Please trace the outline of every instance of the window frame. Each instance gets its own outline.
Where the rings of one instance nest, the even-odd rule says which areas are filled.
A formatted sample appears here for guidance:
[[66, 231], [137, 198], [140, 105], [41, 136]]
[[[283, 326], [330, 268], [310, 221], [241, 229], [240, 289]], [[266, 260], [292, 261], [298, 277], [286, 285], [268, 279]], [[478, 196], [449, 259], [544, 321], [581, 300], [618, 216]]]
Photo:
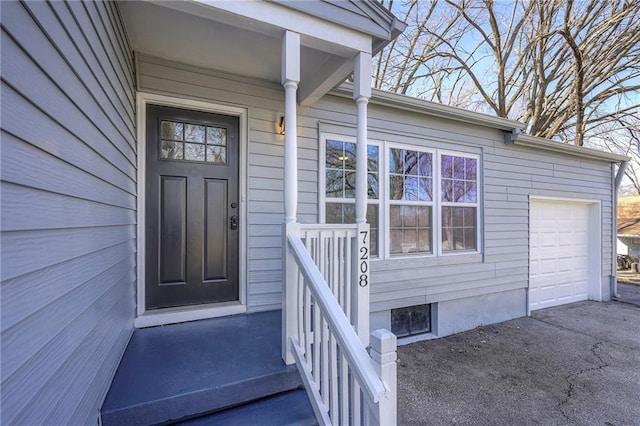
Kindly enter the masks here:
[[[438, 256], [457, 256], [469, 254], [478, 254], [482, 252], [481, 227], [481, 202], [483, 194], [482, 187], [482, 160], [480, 155], [476, 154], [442, 149], [444, 150], [437, 150], [436, 164], [433, 169], [437, 170], [437, 192], [438, 200], [437, 223], [437, 232], [436, 230], [437, 240]], [[442, 179], [441, 166], [441, 159], [443, 155], [450, 156], [476, 159], [477, 163], [476, 175], [477, 195], [477, 201], [474, 203], [467, 203], [445, 202], [441, 201], [441, 183]], [[461, 207], [476, 207], [476, 250], [462, 250], [442, 251], [442, 207], [446, 206]]]
[[[402, 143], [369, 138], [367, 144], [378, 146], [378, 185], [379, 193], [377, 199], [368, 199], [367, 204], [378, 204], [378, 256], [372, 256], [373, 261], [382, 260], [388, 261], [433, 258], [452, 258], [471, 255], [481, 255], [484, 250], [482, 214], [483, 198], [483, 169], [482, 154], [438, 148], [434, 146]], [[390, 170], [389, 163], [390, 148], [428, 153], [432, 154], [432, 175], [433, 193], [431, 202], [393, 200], [389, 199]], [[391, 204], [431, 206], [432, 229], [431, 236], [431, 253], [407, 253], [391, 255], [390, 208]], [[441, 186], [442, 182], [441, 159], [443, 155], [475, 159], [477, 161], [476, 180], [477, 201], [473, 203], [465, 203], [445, 202], [441, 201]], [[476, 207], [476, 250], [443, 251], [442, 236], [442, 206], [469, 207]], [[355, 204], [355, 199], [337, 198], [326, 197], [326, 144], [328, 139], [357, 144], [356, 137], [332, 132], [320, 132], [319, 143], [318, 192], [318, 214], [320, 223], [326, 223], [326, 203], [341, 203]]]
[[[319, 157], [318, 184], [319, 206], [318, 211], [320, 223], [326, 224], [326, 203], [343, 204], [353, 204], [355, 207], [355, 198], [335, 198], [326, 196], [326, 146], [327, 140], [334, 140], [342, 142], [351, 143], [357, 146], [357, 138], [350, 136], [333, 133], [322, 132], [320, 136]], [[382, 207], [382, 201], [386, 195], [384, 186], [381, 182], [383, 171], [383, 142], [369, 139], [367, 145], [372, 145], [378, 147], [378, 199], [367, 198], [367, 205], [373, 204], [378, 206], [378, 219], [377, 228], [378, 240], [377, 255], [371, 255], [371, 259], [381, 259], [384, 248], [384, 235], [387, 232], [380, 226], [384, 223], [382, 219], [383, 212]]]

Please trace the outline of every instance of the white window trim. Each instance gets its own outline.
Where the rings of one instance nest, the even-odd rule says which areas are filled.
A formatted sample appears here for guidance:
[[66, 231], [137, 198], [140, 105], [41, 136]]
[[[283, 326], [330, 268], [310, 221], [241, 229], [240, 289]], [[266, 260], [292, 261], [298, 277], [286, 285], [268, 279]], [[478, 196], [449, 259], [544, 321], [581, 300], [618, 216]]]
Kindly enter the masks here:
[[[435, 233], [437, 239], [436, 244], [438, 256], [458, 256], [468, 254], [480, 254], [482, 245], [481, 218], [481, 205], [483, 194], [481, 183], [482, 181], [482, 164], [480, 155], [449, 150], [437, 150], [436, 163], [434, 166], [434, 175], [436, 172], [437, 188], [436, 190], [438, 198], [437, 204], [438, 210], [436, 214], [437, 229]], [[476, 180], [477, 182], [477, 203], [462, 203], [448, 202], [444, 205], [440, 199], [441, 194], [440, 192], [442, 176], [441, 175], [441, 156], [446, 155], [468, 158], [473, 158], [477, 160]], [[449, 206], [466, 207], [476, 207], [476, 250], [465, 250], [442, 252], [442, 209], [443, 205]]]
[[[436, 224], [435, 209], [437, 205], [435, 197], [438, 194], [436, 186], [436, 170], [434, 163], [431, 171], [433, 175], [432, 180], [432, 202], [391, 200], [386, 197], [390, 181], [389, 152], [390, 149], [402, 149], [432, 154], [432, 160], [435, 164], [437, 151], [433, 148], [416, 145], [410, 145], [392, 142], [386, 142], [383, 147], [384, 167], [384, 186], [385, 191], [384, 208], [384, 234], [389, 244], [385, 244], [384, 249], [385, 259], [410, 259], [432, 257], [436, 257], [436, 247], [437, 241], [435, 237], [435, 228]], [[390, 208], [391, 204], [399, 205], [432, 206], [432, 212], [431, 253], [399, 254], [392, 255], [390, 251], [391, 247], [390, 222]]]
[[[483, 200], [482, 170], [483, 170], [482, 156], [475, 153], [441, 149], [420, 145], [392, 142], [384, 140], [368, 139], [368, 145], [378, 146], [379, 152], [379, 198], [375, 200], [368, 200], [368, 203], [378, 204], [379, 208], [378, 227], [378, 258], [371, 258], [374, 262], [378, 260], [399, 260], [433, 258], [448, 258], [482, 254], [483, 242], [482, 210]], [[425, 254], [421, 253], [401, 255], [390, 255], [390, 209], [391, 203], [388, 199], [389, 172], [388, 153], [390, 148], [413, 150], [432, 154], [433, 162], [433, 202], [417, 202], [409, 201], [400, 203], [404, 205], [430, 205], [432, 209], [432, 253]], [[447, 205], [476, 208], [476, 250], [442, 252], [442, 204], [440, 200], [441, 174], [441, 155], [450, 155], [460, 157], [477, 159], [477, 185], [478, 199], [477, 203], [447, 203]], [[327, 200], [334, 200], [326, 197], [326, 140], [337, 140], [356, 144], [356, 137], [330, 132], [320, 132], [318, 179], [318, 211], [320, 223], [326, 223], [326, 206]], [[346, 199], [335, 199], [337, 203], [344, 203]]]

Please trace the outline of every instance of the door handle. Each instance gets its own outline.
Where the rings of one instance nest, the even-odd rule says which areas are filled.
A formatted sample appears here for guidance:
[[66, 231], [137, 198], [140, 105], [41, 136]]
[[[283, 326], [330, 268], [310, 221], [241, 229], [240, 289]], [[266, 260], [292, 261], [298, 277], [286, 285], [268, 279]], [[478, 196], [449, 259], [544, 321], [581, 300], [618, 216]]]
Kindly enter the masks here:
[[235, 215], [231, 217], [230, 222], [230, 229], [233, 230], [237, 230], [238, 228], [238, 216]]

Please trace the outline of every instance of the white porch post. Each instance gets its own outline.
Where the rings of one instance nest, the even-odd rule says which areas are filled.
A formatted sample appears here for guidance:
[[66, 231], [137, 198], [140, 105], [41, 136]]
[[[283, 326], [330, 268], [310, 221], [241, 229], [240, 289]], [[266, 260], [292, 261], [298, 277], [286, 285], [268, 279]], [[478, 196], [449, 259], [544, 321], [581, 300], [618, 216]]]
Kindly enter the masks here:
[[291, 254], [288, 246], [287, 237], [288, 233], [299, 233], [299, 229], [296, 223], [298, 190], [297, 163], [297, 91], [300, 78], [300, 35], [286, 30], [282, 40], [282, 76], [281, 81], [285, 91], [285, 129], [284, 152], [284, 201], [285, 221], [283, 232], [283, 260], [284, 280], [282, 314], [282, 357], [286, 364], [293, 364], [295, 360], [292, 353], [290, 336], [298, 336], [298, 324], [296, 320], [296, 303], [298, 280], [298, 270], [297, 265]]
[[354, 90], [353, 97], [357, 105], [357, 136], [356, 159], [356, 188], [355, 192], [356, 204], [356, 223], [366, 223], [367, 197], [367, 106], [371, 93], [371, 55], [368, 53], [360, 52], [355, 60], [354, 79]]
[[369, 306], [370, 302], [369, 289], [370, 282], [369, 277], [369, 256], [370, 242], [369, 226], [366, 221], [368, 191], [367, 184], [368, 179], [367, 130], [367, 107], [371, 92], [371, 53], [360, 52], [355, 60], [354, 75], [354, 90], [353, 97], [357, 105], [356, 177], [355, 200], [355, 212], [357, 231], [356, 257], [354, 267], [356, 274], [352, 286], [353, 302], [352, 311], [357, 313], [354, 317], [354, 326], [365, 348], [369, 343]]
[[285, 160], [284, 169], [284, 192], [285, 222], [296, 222], [298, 189], [297, 168], [297, 91], [300, 78], [300, 35], [286, 30], [282, 40], [282, 76], [281, 81], [285, 91], [285, 130], [284, 153]]

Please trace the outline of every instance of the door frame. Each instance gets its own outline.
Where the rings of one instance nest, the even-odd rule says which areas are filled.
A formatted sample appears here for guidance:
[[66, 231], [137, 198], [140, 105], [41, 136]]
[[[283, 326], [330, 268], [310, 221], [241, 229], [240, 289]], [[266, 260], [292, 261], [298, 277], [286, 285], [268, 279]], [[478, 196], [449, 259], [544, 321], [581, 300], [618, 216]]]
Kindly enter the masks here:
[[[246, 309], [246, 251], [247, 219], [246, 186], [247, 182], [248, 110], [240, 107], [137, 91], [137, 116], [136, 120], [137, 130], [137, 195], [137, 287], [135, 328], [140, 328], [245, 313]], [[239, 118], [239, 180], [238, 184], [240, 208], [239, 247], [239, 301], [160, 309], [146, 312], [145, 278], [145, 269], [145, 231], [146, 169], [146, 113], [148, 104], [180, 108], [203, 112], [235, 116]]]
[[528, 223], [528, 267], [529, 271], [526, 292], [526, 308], [527, 316], [531, 316], [529, 288], [531, 281], [531, 215], [532, 203], [537, 201], [542, 202], [557, 202], [574, 204], [588, 208], [589, 217], [588, 220], [588, 266], [589, 264], [588, 300], [603, 301], [603, 286], [602, 273], [603, 269], [602, 242], [602, 211], [601, 200], [597, 199], [592, 199], [570, 198], [546, 196], [530, 195], [528, 210], [529, 214]]

